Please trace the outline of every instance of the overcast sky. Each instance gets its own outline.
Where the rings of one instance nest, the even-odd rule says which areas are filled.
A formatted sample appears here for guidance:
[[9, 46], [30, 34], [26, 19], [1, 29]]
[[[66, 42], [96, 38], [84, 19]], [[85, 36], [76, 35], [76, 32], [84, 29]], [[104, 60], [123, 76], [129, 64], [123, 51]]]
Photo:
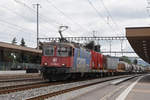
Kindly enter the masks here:
[[[98, 31], [93, 35], [98, 36], [124, 36], [125, 34], [125, 27], [130, 27], [149, 26], [150, 22], [148, 8], [147, 10], [148, 4], [149, 3], [145, 0], [1, 0], [0, 7], [0, 41], [5, 42], [11, 42], [14, 37], [16, 37], [19, 43], [22, 36], [25, 40], [27, 45], [31, 47], [35, 47], [36, 45], [36, 6], [32, 4], [40, 3], [39, 13], [40, 37], [57, 37], [59, 36], [58, 31], [58, 27], [61, 25], [65, 25], [69, 26], [69, 29], [64, 32], [63, 33], [64, 36], [93, 36], [92, 30], [93, 31]], [[128, 50], [132, 50], [128, 43], [124, 42], [123, 45], [123, 49]], [[120, 47], [118, 43], [114, 42], [113, 45], [114, 50], [118, 50], [118, 47], [120, 50]], [[110, 49], [106, 46], [105, 48], [102, 44], [102, 49], [104, 50], [108, 50]]]

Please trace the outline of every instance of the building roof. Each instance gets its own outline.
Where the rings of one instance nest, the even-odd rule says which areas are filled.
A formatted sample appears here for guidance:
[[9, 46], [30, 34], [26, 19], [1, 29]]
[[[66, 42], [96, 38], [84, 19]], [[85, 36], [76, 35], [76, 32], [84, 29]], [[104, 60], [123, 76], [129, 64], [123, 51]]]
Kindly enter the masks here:
[[38, 50], [34, 48], [25, 47], [17, 45], [15, 45], [8, 43], [0, 42], [0, 48], [6, 50], [4, 49], [9, 49], [10, 50], [19, 52], [20, 51], [31, 53], [33, 53], [42, 54], [42, 50]]
[[129, 27], [131, 28], [126, 28], [126, 36], [128, 40], [132, 47], [139, 57], [140, 57], [147, 62], [150, 63], [150, 27]]

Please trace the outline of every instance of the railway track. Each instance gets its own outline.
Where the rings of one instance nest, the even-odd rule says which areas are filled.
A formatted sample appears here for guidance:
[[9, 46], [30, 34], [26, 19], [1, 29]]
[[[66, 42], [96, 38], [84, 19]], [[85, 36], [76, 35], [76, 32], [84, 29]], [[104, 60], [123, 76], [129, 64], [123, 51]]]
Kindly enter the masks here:
[[[116, 76], [104, 78], [98, 79], [82, 80], [77, 80], [73, 81], [72, 79], [72, 81], [54, 82], [48, 83], [50, 82], [41, 82], [32, 84], [28, 84], [20, 85], [12, 86], [0, 87], [0, 96], [1, 94], [3, 98], [4, 94], [5, 96], [9, 95], [12, 96], [13, 94], [24, 93], [26, 91], [40, 91], [42, 92], [43, 89], [42, 88], [46, 89], [46, 90], [47, 92], [41, 94], [40, 92], [39, 93], [38, 95], [30, 96], [23, 97], [21, 98], [26, 98], [26, 99], [30, 98], [29, 100], [32, 99], [30, 100], [34, 99], [32, 100], [38, 100], [38, 98], [40, 98], [40, 99], [44, 97], [45, 98], [54, 96], [64, 93], [78, 89], [90, 86], [91, 85], [93, 85], [104, 82], [117, 79], [132, 76], [130, 75], [126, 75], [122, 76]], [[50, 87], [54, 87], [50, 89], [52, 89], [55, 88], [55, 91], [51, 91], [51, 90], [48, 92], [47, 89]], [[79, 87], [74, 87], [77, 86], [79, 85], [68, 85], [71, 84], [78, 84], [81, 83]], [[31, 98], [33, 97], [38, 96], [41, 95], [42, 95], [42, 97]], [[69, 88], [67, 90], [64, 88], [63, 87]], [[46, 93], [50, 93], [51, 94], [48, 94]], [[97, 81], [92, 81], [95, 80]], [[92, 83], [95, 82], [97, 83]], [[47, 95], [46, 97], [45, 94]], [[31, 92], [33, 93], [35, 92]], [[30, 93], [28, 94], [30, 95]], [[11, 99], [10, 97], [9, 99]], [[91, 84], [88, 84], [89, 83]], [[86, 85], [83, 85], [84, 84]], [[61, 91], [58, 91], [59, 90]], [[10, 93], [12, 94], [9, 94]]]
[[[40, 95], [41, 96], [33, 97], [25, 100], [44, 100], [44, 99], [50, 98], [50, 97], [54, 97], [54, 96], [60, 95], [60, 94], [63, 94], [68, 92], [70, 92], [75, 90], [77, 90], [82, 88], [89, 87], [89, 86], [95, 85], [100, 83], [107, 82], [107, 81], [115, 80], [120, 78], [123, 78], [128, 76], [123, 76], [123, 77], [115, 77], [115, 78], [106, 79], [106, 80], [105, 79], [98, 82], [90, 83], [89, 84], [81, 85], [81, 86], [72, 87], [72, 88], [64, 89], [64, 90], [56, 91], [56, 92], [49, 93], [44, 95]], [[140, 76], [138, 75], [134, 77]], [[128, 77], [129, 77], [129, 76]]]
[[37, 88], [50, 86], [55, 85], [57, 85], [69, 83], [81, 81], [85, 81], [83, 80], [74, 80], [76, 81], [70, 80], [72, 81], [63, 81], [53, 82], [49, 83], [49, 81], [46, 81], [42, 82], [44, 81], [35, 83], [28, 84], [16, 85], [10, 86], [0, 87], [0, 95], [5, 94], [11, 93], [14, 92], [22, 91], [30, 89], [34, 89]]
[[43, 87], [54, 85], [63, 84], [63, 82], [56, 82], [50, 83], [46, 81], [47, 82], [41, 82], [28, 84], [18, 85], [8, 86], [4, 87], [0, 87], [0, 96], [2, 94], [6, 94], [14, 92], [22, 91], [30, 89], [38, 88]]
[[0, 95], [5, 94], [6, 94], [14, 92], [22, 91], [30, 89], [40, 88], [41, 87], [45, 87], [49, 86], [56, 85], [64, 84], [74, 82], [80, 81], [82, 80], [69, 81], [65, 81], [53, 82], [49, 83], [49, 81], [44, 81], [44, 80], [41, 82], [33, 83], [29, 84], [15, 85], [10, 86], [0, 87]]
[[[48, 81], [42, 82], [44, 81], [40, 82], [27, 84], [18, 85], [14, 85], [10, 86], [0, 87], [0, 95], [5, 94], [11, 93], [14, 92], [23, 91], [27, 90], [32, 89], [43, 87], [52, 86], [53, 85], [57, 85], [69, 83], [77, 82], [81, 81], [85, 81], [85, 79], [81, 79], [83, 80], [74, 80], [76, 81], [73, 80], [69, 81], [65, 81], [53, 82], [49, 83]], [[125, 76], [121, 76], [118, 78], [123, 77], [127, 77]], [[118, 79], [116, 78], [115, 78], [113, 79]]]

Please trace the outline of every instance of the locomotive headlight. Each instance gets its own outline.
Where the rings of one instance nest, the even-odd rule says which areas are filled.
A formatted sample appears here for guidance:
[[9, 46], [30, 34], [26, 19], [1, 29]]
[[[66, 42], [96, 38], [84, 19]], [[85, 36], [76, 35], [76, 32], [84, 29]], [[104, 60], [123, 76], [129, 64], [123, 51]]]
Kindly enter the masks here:
[[67, 65], [63, 64], [62, 64], [63, 67]]
[[49, 64], [46, 62], [43, 64], [46, 66]]

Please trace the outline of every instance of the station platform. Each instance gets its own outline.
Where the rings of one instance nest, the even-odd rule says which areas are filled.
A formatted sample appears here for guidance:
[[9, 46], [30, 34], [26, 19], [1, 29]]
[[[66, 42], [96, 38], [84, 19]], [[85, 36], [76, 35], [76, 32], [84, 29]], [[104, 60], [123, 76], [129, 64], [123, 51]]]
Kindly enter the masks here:
[[26, 70], [10, 70], [8, 71], [0, 71], [0, 79], [4, 77], [9, 77], [7, 78], [12, 77], [16, 76], [15, 77], [17, 76], [22, 77], [22, 76], [31, 77], [29, 76], [33, 77], [31, 76], [36, 77], [40, 75], [40, 71], [39, 73], [27, 73]]
[[[150, 100], [150, 74], [144, 74], [140, 76], [139, 76], [127, 81], [123, 82], [120, 84], [113, 84], [112, 85], [113, 81], [109, 82], [105, 82], [101, 84], [90, 87], [84, 89], [77, 90], [71, 93], [65, 94], [55, 98], [49, 99], [47, 100]], [[65, 99], [63, 98], [67, 98], [67, 95], [69, 99]], [[92, 88], [94, 89], [89, 89]], [[76, 95], [75, 97], [73, 96]]]
[[36, 71], [29, 72], [28, 70], [28, 72], [25, 70], [9, 70], [5, 71], [0, 71], [0, 76], [3, 75], [14, 75], [27, 74], [31, 74], [29, 73], [34, 74], [35, 73], [36, 74], [40, 74], [40, 71], [38, 71], [34, 72]]
[[26, 73], [26, 70], [14, 70], [16, 71], [12, 70], [14, 71], [0, 71], [0, 81], [3, 80], [13, 79], [22, 78], [41, 78], [41, 77], [40, 73]]
[[10, 74], [8, 75], [13, 74], [26, 74], [26, 70], [17, 70], [15, 71], [0, 71], [0, 75], [3, 75], [8, 74], [6, 75]]
[[139, 80], [139, 81], [133, 88], [127, 96], [125, 100], [150, 100], [150, 75], [146, 75], [148, 76], [145, 76]]

